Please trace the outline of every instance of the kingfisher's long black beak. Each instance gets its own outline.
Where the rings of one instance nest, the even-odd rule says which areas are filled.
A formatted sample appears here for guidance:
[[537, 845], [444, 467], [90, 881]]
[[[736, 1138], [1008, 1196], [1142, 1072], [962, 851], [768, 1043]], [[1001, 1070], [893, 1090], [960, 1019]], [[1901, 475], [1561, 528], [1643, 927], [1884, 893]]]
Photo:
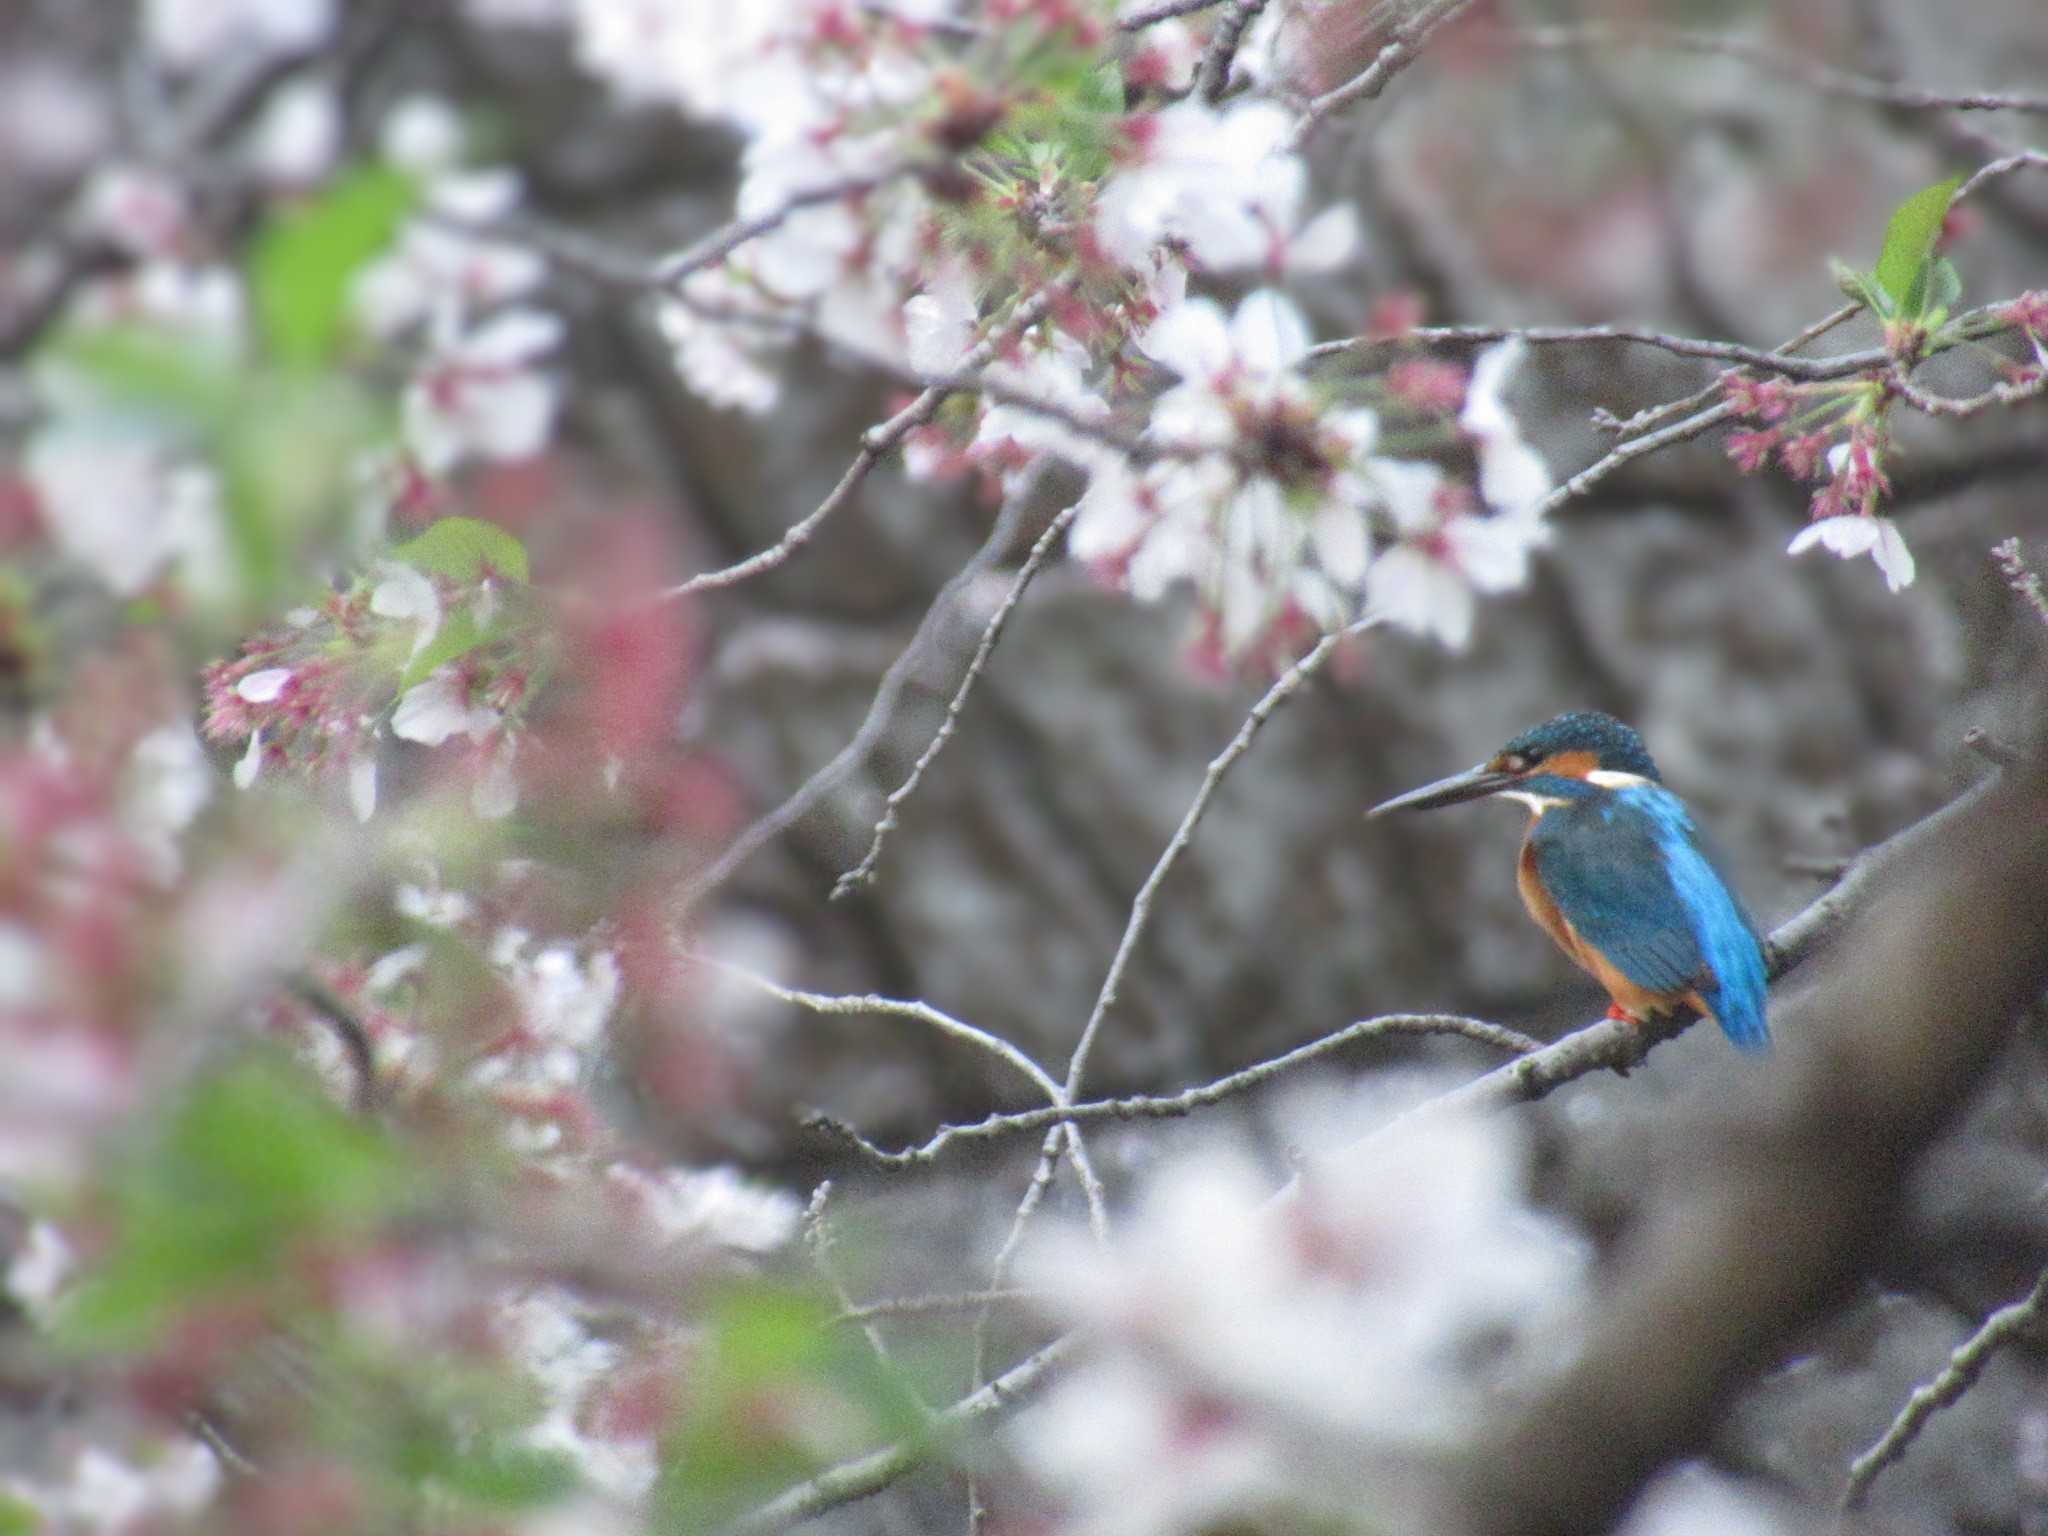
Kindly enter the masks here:
[[1366, 812], [1368, 819], [1394, 812], [1426, 810], [1464, 802], [1493, 794], [1516, 783], [1518, 775], [1481, 766], [1434, 782], [1388, 800]]

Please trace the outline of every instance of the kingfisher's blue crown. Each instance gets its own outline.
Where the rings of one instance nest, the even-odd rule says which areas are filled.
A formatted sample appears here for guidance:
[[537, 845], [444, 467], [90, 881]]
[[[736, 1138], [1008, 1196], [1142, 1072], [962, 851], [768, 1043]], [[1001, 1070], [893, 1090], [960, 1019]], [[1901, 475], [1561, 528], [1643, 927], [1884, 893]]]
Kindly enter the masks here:
[[1658, 783], [1662, 778], [1637, 732], [1617, 718], [1594, 710], [1565, 713], [1517, 735], [1502, 748], [1495, 761], [1516, 757], [1533, 764], [1565, 754], [1591, 753], [1599, 770], [1633, 774]]

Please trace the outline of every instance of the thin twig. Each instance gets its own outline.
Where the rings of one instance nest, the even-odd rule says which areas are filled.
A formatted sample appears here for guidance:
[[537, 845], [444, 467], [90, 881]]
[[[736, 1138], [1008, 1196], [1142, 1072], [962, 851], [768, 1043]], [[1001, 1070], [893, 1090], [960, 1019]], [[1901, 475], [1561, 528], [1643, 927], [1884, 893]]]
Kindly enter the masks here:
[[[894, 1483], [919, 1463], [927, 1448], [928, 1440], [906, 1439], [830, 1468], [751, 1511], [727, 1528], [729, 1536], [771, 1536], [821, 1512], [876, 1493]], [[933, 1436], [955, 1432], [1010, 1405], [1038, 1387], [1057, 1364], [1076, 1348], [1076, 1335], [1059, 1338], [936, 1415], [931, 1426]]]
[[990, 1117], [972, 1124], [942, 1127], [929, 1141], [898, 1152], [885, 1151], [837, 1120], [813, 1115], [805, 1124], [854, 1148], [875, 1165], [898, 1170], [933, 1163], [949, 1146], [1025, 1133], [1060, 1123], [1179, 1118], [1246, 1092], [1357, 1041], [1401, 1035], [1453, 1035], [1519, 1056], [1543, 1049], [1541, 1042], [1502, 1026], [1458, 1015], [1396, 1014], [1359, 1021], [1284, 1054], [1175, 1095], [1101, 1100]]
[[1203, 101], [1213, 105], [1220, 101], [1228, 85], [1232, 66], [1244, 33], [1251, 23], [1266, 7], [1267, 0], [1232, 0], [1230, 9], [1216, 25], [1196, 72], [1195, 91]]
[[[2029, 564], [2018, 536], [2005, 539], [1993, 547], [1991, 553], [2005, 578], [2008, 586], [2029, 610], [2044, 623], [2048, 625], [2048, 590], [2044, 590], [2042, 576]], [[1983, 732], [1974, 730], [1970, 735], [1981, 737]], [[1973, 744], [1966, 736], [1966, 744]]]
[[[826, 1211], [833, 1187], [830, 1180], [823, 1180], [816, 1187], [803, 1215], [803, 1232], [815, 1267], [842, 1307], [840, 1318], [852, 1318], [859, 1309], [833, 1259], [834, 1237], [827, 1222]], [[933, 1410], [911, 1377], [899, 1370], [874, 1314], [858, 1318], [858, 1324], [873, 1353], [882, 1366], [903, 1381], [917, 1407], [928, 1423], [933, 1416]]]
[[[842, 506], [882, 459], [913, 430], [930, 422], [954, 386], [930, 385], [912, 403], [885, 422], [863, 433], [858, 453], [837, 484], [818, 507], [790, 528], [774, 546], [720, 570], [702, 573], [666, 590], [663, 596], [678, 597], [730, 586], [780, 566], [809, 541], [826, 519]], [[1025, 302], [1003, 326], [974, 347], [962, 362], [968, 371], [985, 365], [1009, 340], [1041, 319], [1052, 301], [1048, 292]]]
[[368, 1113], [377, 1107], [379, 1086], [374, 1047], [361, 1017], [334, 991], [308, 972], [298, 970], [286, 978], [285, 988], [326, 1024], [335, 1035], [349, 1060], [356, 1079], [353, 1106], [358, 1113]]
[[[892, 1016], [913, 1020], [987, 1053], [1013, 1069], [1045, 1095], [1051, 1106], [1057, 1109], [1067, 1103], [1064, 1091], [1045, 1069], [1012, 1042], [948, 1014], [920, 1000], [903, 1000], [874, 995], [831, 995], [790, 988], [750, 970], [698, 954], [686, 954], [685, 960], [736, 977], [776, 1000], [825, 1016]], [[1089, 1207], [1091, 1223], [1098, 1237], [1105, 1240], [1108, 1234], [1107, 1195], [1076, 1125], [1062, 1127]], [[813, 1122], [830, 1122], [829, 1117], [813, 1116]]]
[[1636, 459], [1677, 443], [1699, 436], [1736, 413], [1733, 401], [1722, 401], [1657, 431], [1630, 438], [1620, 443], [1599, 460], [1581, 470], [1538, 502], [1538, 513], [1547, 515]]
[[1802, 380], [1833, 380], [1890, 363], [1891, 355], [1881, 347], [1825, 358], [1803, 358], [1729, 342], [1691, 338], [1644, 328], [1604, 325], [1577, 327], [1526, 327], [1473, 325], [1420, 327], [1390, 336], [1350, 337], [1316, 345], [1306, 355], [1307, 360], [1409, 342], [1472, 344], [1518, 339], [1535, 345], [1563, 345], [1609, 342], [1625, 342], [1650, 346], [1684, 357], [1721, 361]]
[[1871, 1483], [1881, 1470], [1899, 1459], [1935, 1413], [1955, 1402], [1971, 1387], [2000, 1348], [2041, 1321], [2048, 1304], [2048, 1271], [2043, 1271], [2026, 1297], [1991, 1314], [1972, 1336], [1956, 1348], [1939, 1374], [1917, 1388], [1880, 1439], [1851, 1464], [1839, 1507], [1854, 1510], [1864, 1502]]
[[2029, 150], [2018, 152], [1986, 163], [1970, 176], [1958, 189], [1951, 202], [1960, 202], [1976, 193], [1989, 183], [2020, 170], [2030, 168], [2048, 169], [2048, 152]]
[[1855, 99], [1904, 110], [2048, 112], [2048, 96], [2006, 92], [1948, 93], [1919, 89], [1847, 72], [1826, 63], [1789, 54], [1780, 45], [1734, 36], [1652, 26], [1611, 26], [1589, 23], [1503, 29], [1487, 38], [1534, 50], [1623, 49], [1657, 50], [1725, 57], [1801, 84], [1819, 93]]
[[2016, 405], [2048, 393], [2048, 369], [2038, 369], [2022, 382], [1998, 384], [1976, 395], [1958, 398], [1934, 395], [1912, 384], [1902, 368], [1894, 367], [1885, 381], [1891, 393], [1913, 408], [1933, 417], [1957, 419], [1970, 417], [1991, 409]]
[[1224, 0], [1162, 0], [1162, 2], [1120, 19], [1117, 23], [1117, 31], [1132, 33], [1152, 27], [1166, 21], [1198, 13], [1224, 3]]
[[1012, 1042], [948, 1014], [920, 1000], [905, 1000], [876, 995], [835, 995], [790, 988], [756, 972], [696, 953], [686, 953], [681, 957], [686, 963], [703, 966], [743, 981], [769, 997], [819, 1015], [848, 1017], [887, 1016], [909, 1019], [983, 1051], [1015, 1070], [1055, 1104], [1059, 1102], [1059, 1085], [1045, 1069]]
[[848, 1325], [876, 1319], [914, 1317], [938, 1313], [966, 1311], [995, 1302], [1033, 1302], [1043, 1300], [1046, 1293], [1022, 1288], [1010, 1288], [998, 1291], [982, 1291], [885, 1299], [849, 1307], [829, 1321], [836, 1325]]
[[2010, 768], [2023, 760], [2023, 753], [2017, 748], [1999, 739], [1981, 727], [1970, 727], [1963, 735], [1962, 744], [1968, 750], [1999, 768]]
[[751, 219], [736, 220], [656, 265], [650, 277], [655, 286], [668, 287], [695, 273], [718, 265], [743, 246], [775, 230], [800, 211], [823, 204], [860, 199], [894, 180], [926, 174], [937, 167], [934, 161], [903, 161], [880, 170], [850, 176], [791, 193], [773, 208]]
[[[1636, 436], [1709, 405], [1722, 391], [1719, 379], [1693, 394], [1642, 410], [1625, 420], [1619, 420], [1604, 410], [1594, 412], [1594, 424], [1625, 438]], [[1774, 356], [1791, 353], [1862, 312], [1863, 304], [1851, 301], [1809, 325], [1795, 336], [1772, 351]]]
[[678, 896], [678, 909], [686, 913], [727, 880], [759, 850], [810, 811], [862, 765], [891, 722], [897, 702], [942, 626], [951, 618], [960, 594], [987, 569], [1011, 539], [1019, 509], [1014, 498], [1000, 515], [987, 541], [940, 591], [902, 651], [883, 674], [864, 719], [851, 740], [783, 802], [740, 832], [720, 855], [686, 884]]
[[[1342, 641], [1378, 621], [1368, 618], [1328, 634], [1278, 678], [1254, 706], [1233, 738], [1210, 764], [1193, 799], [1157, 862], [1133, 899], [1125, 929], [1070, 1060], [1063, 1088], [1067, 1105], [1078, 1098], [1093, 1045], [1117, 997], [1123, 975], [1149, 922], [1155, 896], [1191, 841], [1195, 829], [1220, 783], [1274, 712], [1323, 666]], [[1031, 1221], [1051, 1185], [1057, 1167], [1063, 1129], [1070, 1134], [1077, 1128], [1070, 1124], [1048, 1130], [1030, 1180], [991, 1267], [990, 1289], [1001, 1289]], [[984, 1376], [991, 1309], [983, 1309], [974, 1326], [974, 1371], [977, 1382]]]
[[1289, 135], [1288, 148], [1299, 149], [1327, 116], [1355, 102], [1377, 98], [1396, 75], [1415, 61], [1432, 33], [1466, 9], [1473, 0], [1427, 0], [1414, 15], [1395, 28], [1391, 37], [1364, 72], [1310, 101]]
[[986, 667], [1011, 613], [1080, 508], [1077, 503], [1058, 514], [1033, 546], [1003, 598], [985, 626], [977, 650], [947, 706], [944, 719], [902, 783], [886, 798], [884, 809], [873, 830], [869, 847], [859, 862], [840, 876], [831, 893], [833, 901], [844, 898], [872, 878], [888, 834], [898, 826], [898, 809], [915, 793], [928, 769], [954, 734], [968, 697]]

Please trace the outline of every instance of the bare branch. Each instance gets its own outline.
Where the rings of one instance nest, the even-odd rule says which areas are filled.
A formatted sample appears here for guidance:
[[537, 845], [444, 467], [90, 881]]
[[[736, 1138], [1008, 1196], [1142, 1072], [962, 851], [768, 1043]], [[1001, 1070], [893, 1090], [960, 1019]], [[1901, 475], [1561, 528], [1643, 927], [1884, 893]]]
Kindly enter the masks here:
[[1887, 377], [1887, 386], [1895, 396], [1910, 406], [1930, 416], [1954, 419], [1970, 417], [1991, 409], [2016, 405], [2048, 393], [2048, 368], [2038, 369], [2021, 382], [1998, 384], [1976, 395], [1958, 398], [1933, 395], [1911, 384], [1903, 369], [1894, 367]]
[[1216, 25], [1196, 73], [1195, 90], [1202, 100], [1213, 105], [1222, 99], [1243, 34], [1250, 24], [1266, 8], [1267, 0], [1231, 0], [1230, 9]]
[[[1992, 554], [2010, 588], [2043, 624], [2048, 624], [2048, 592], [2044, 592], [2041, 575], [2027, 562], [2018, 537], [2011, 537], [1994, 546]], [[1971, 737], [1983, 738], [1984, 732], [1974, 730], [1965, 738], [1966, 744], [1983, 751], [1983, 741], [1972, 741]], [[2008, 747], [2000, 750], [2010, 753], [2014, 750]], [[1994, 761], [2011, 761], [1994, 757]]]
[[874, 172], [852, 176], [796, 191], [770, 210], [751, 219], [736, 220], [684, 250], [657, 263], [648, 279], [654, 286], [669, 287], [695, 273], [719, 265], [741, 247], [777, 229], [791, 217], [804, 209], [835, 202], [856, 200], [895, 180], [924, 175], [937, 168], [936, 161], [905, 161]]
[[983, 546], [943, 587], [901, 653], [884, 673], [863, 722], [847, 745], [778, 806], [741, 831], [718, 857], [691, 879], [678, 896], [678, 913], [686, 913], [722, 884], [764, 846], [805, 815], [857, 771], [887, 728], [899, 698], [966, 586], [987, 569], [1011, 539], [1020, 510], [1015, 497], [1006, 506]]
[[[897, 1481], [920, 1462], [928, 1446], [924, 1440], [904, 1440], [831, 1468], [763, 1504], [727, 1528], [729, 1536], [763, 1536], [782, 1531], [811, 1516], [873, 1494]], [[1005, 1408], [1037, 1388], [1056, 1365], [1075, 1349], [1075, 1335], [1064, 1335], [936, 1415], [931, 1425], [934, 1436], [955, 1432]]]
[[[848, 500], [879, 462], [913, 430], [929, 422], [955, 386], [949, 384], [931, 384], [916, 400], [888, 420], [863, 434], [859, 451], [845, 473], [819, 506], [790, 528], [774, 546], [724, 569], [700, 574], [668, 589], [663, 595], [674, 598], [730, 586], [780, 566], [814, 537], [819, 527]], [[1052, 299], [1048, 292], [1023, 303], [1005, 325], [971, 349], [963, 363], [969, 371], [985, 365], [1008, 341], [1043, 317]]]
[[1012, 1068], [1057, 1105], [1061, 1096], [1058, 1084], [1045, 1069], [1014, 1044], [990, 1032], [956, 1018], [920, 1000], [904, 1000], [875, 995], [831, 995], [786, 987], [756, 972], [693, 952], [681, 956], [687, 963], [704, 966], [744, 981], [772, 998], [820, 1015], [849, 1017], [888, 1016], [909, 1019], [982, 1050]]
[[[876, 1359], [887, 1369], [895, 1373], [898, 1367], [880, 1327], [872, 1316], [854, 1317], [859, 1310], [833, 1258], [835, 1237], [827, 1223], [826, 1210], [833, 1187], [829, 1179], [817, 1185], [803, 1215], [803, 1232], [814, 1266], [841, 1305], [843, 1311], [835, 1321], [855, 1318]], [[928, 1422], [933, 1412], [913, 1381], [906, 1376], [902, 1379], [917, 1406]]]
[[845, 1325], [886, 1318], [914, 1317], [938, 1313], [973, 1310], [993, 1302], [1029, 1302], [1041, 1299], [1045, 1293], [1019, 1288], [1001, 1290], [891, 1298], [850, 1307], [830, 1320], [836, 1324]]
[[2030, 150], [2019, 152], [1988, 162], [1971, 175], [1957, 190], [1953, 202], [1960, 202], [1981, 190], [1988, 184], [2022, 169], [2035, 168], [2048, 169], [2048, 153]]
[[358, 1113], [367, 1113], [377, 1108], [380, 1088], [373, 1043], [360, 1015], [329, 987], [308, 971], [299, 970], [286, 977], [285, 987], [331, 1029], [349, 1060], [356, 1079], [353, 1106]]
[[1065, 1085], [1070, 1100], [1079, 1091], [1095, 1041], [1110, 1010], [1115, 1006], [1124, 974], [1149, 922], [1158, 891], [1190, 844], [1196, 828], [1220, 784], [1271, 716], [1326, 663], [1340, 643], [1378, 622], [1370, 616], [1339, 631], [1328, 633], [1276, 680], [1252, 708], [1230, 742], [1210, 763], [1199, 787], [1171, 838], [1133, 899], [1126, 926], [1070, 1060]]
[[1395, 28], [1391, 38], [1380, 50], [1371, 65], [1350, 80], [1311, 100], [1289, 137], [1289, 148], [1299, 149], [1329, 115], [1353, 103], [1378, 97], [1395, 77], [1415, 61], [1432, 33], [1470, 6], [1472, 0], [1426, 0], [1414, 14]]
[[954, 1145], [1015, 1135], [1058, 1124], [1091, 1121], [1179, 1118], [1246, 1092], [1357, 1041], [1403, 1035], [1453, 1035], [1513, 1054], [1538, 1053], [1542, 1043], [1504, 1026], [1456, 1015], [1396, 1014], [1359, 1021], [1279, 1056], [1176, 1095], [1105, 1100], [990, 1117], [969, 1125], [944, 1127], [927, 1142], [899, 1152], [886, 1151], [831, 1117], [813, 1116], [805, 1124], [852, 1147], [876, 1165], [898, 1170], [929, 1164]]
[[1310, 349], [1306, 358], [1314, 360], [1340, 353], [1362, 351], [1409, 341], [1472, 344], [1517, 339], [1536, 345], [1626, 342], [1651, 346], [1680, 356], [1721, 361], [1802, 380], [1831, 380], [1889, 364], [1891, 355], [1880, 347], [1828, 358], [1808, 359], [1729, 342], [1690, 338], [1643, 328], [1605, 325], [1574, 327], [1459, 326], [1419, 327], [1388, 337], [1353, 337], [1322, 343]]
[[[1640, 435], [1676, 418], [1700, 409], [1713, 402], [1722, 387], [1718, 380], [1691, 395], [1640, 411], [1626, 420], [1619, 420], [1603, 409], [1594, 411], [1593, 424], [1625, 438]], [[1811, 324], [1772, 352], [1774, 356], [1791, 353], [1863, 311], [1861, 302], [1850, 302]]]
[[870, 846], [857, 865], [842, 874], [831, 892], [831, 899], [842, 899], [872, 878], [886, 837], [898, 824], [898, 810], [915, 792], [929, 768], [954, 733], [969, 695], [984, 670], [1013, 610], [1080, 508], [1077, 503], [1056, 516], [1030, 551], [1004, 597], [985, 626], [977, 650], [949, 703], [943, 721], [903, 781], [887, 798], [883, 812], [873, 830]]
[[1531, 50], [1625, 49], [1670, 51], [1729, 58], [1820, 92], [1905, 110], [2048, 112], [2048, 96], [1997, 92], [1954, 94], [1919, 89], [1843, 71], [1823, 62], [1787, 54], [1779, 45], [1742, 37], [1653, 26], [1618, 27], [1589, 23], [1504, 29], [1493, 35], [1503, 42]]
[[[831, 995], [789, 988], [749, 970], [694, 953], [682, 958], [738, 978], [777, 1000], [826, 1016], [890, 1016], [911, 1019], [988, 1053], [1023, 1076], [1057, 1109], [1067, 1103], [1064, 1091], [1049, 1073], [1020, 1048], [1001, 1037], [952, 1016], [920, 1000], [902, 1000], [873, 995]], [[1106, 1193], [1088, 1155], [1077, 1125], [1063, 1127], [1090, 1210], [1091, 1222], [1100, 1238], [1108, 1234]], [[842, 1139], [865, 1148], [866, 1141], [827, 1116], [813, 1116], [811, 1124], [838, 1131]]]
[[1974, 1384], [1994, 1354], [2007, 1343], [2034, 1328], [2048, 1311], [2048, 1271], [2043, 1271], [2026, 1297], [1996, 1311], [1955, 1351], [1939, 1373], [1916, 1389], [1880, 1439], [1852, 1463], [1839, 1506], [1850, 1511], [1862, 1505], [1877, 1474], [1899, 1459], [1935, 1413], [1953, 1404]]
[[[1624, 440], [1600, 459], [1575, 474], [1545, 497], [1538, 505], [1539, 512], [1547, 515], [1633, 461], [1679, 442], [1699, 436], [1735, 414], [1733, 402], [1724, 400], [1661, 429]], [[1712, 392], [1720, 392], [1717, 384]]]
[[1162, 2], [1118, 20], [1117, 29], [1124, 33], [1132, 33], [1152, 27], [1165, 21], [1199, 13], [1224, 2], [1224, 0], [1162, 0]]
[[2001, 768], [2013, 766], [2021, 760], [2022, 755], [2017, 748], [1995, 737], [1980, 727], [1973, 727], [1966, 731], [1962, 739], [1964, 747], [1996, 766]]

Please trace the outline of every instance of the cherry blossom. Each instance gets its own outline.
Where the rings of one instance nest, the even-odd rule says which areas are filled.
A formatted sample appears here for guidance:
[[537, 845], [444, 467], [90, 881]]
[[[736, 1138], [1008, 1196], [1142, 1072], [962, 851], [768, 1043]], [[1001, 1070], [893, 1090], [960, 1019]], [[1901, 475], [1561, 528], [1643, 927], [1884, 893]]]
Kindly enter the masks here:
[[447, 663], [407, 689], [399, 700], [388, 725], [394, 737], [436, 747], [459, 733], [477, 742], [488, 741], [503, 724], [499, 712], [485, 705], [471, 702], [469, 685], [460, 669]]
[[713, 318], [709, 312], [728, 311], [768, 316], [753, 289], [738, 282], [722, 268], [692, 274], [683, 280], [681, 296], [663, 298], [656, 307], [657, 326], [673, 351], [675, 366], [687, 388], [712, 405], [759, 415], [771, 410], [781, 395], [779, 376], [763, 360], [783, 346], [781, 338], [759, 326]]
[[1387, 508], [1400, 532], [1394, 544], [1379, 556], [1365, 580], [1368, 608], [1385, 621], [1461, 650], [1470, 641], [1478, 594], [1510, 591], [1526, 583], [1530, 554], [1549, 540], [1549, 526], [1533, 511], [1487, 514], [1472, 506], [1468, 492], [1448, 481], [1434, 465], [1381, 465], [1378, 476]]
[[[1085, 1328], [1089, 1353], [1014, 1429], [1021, 1455], [1066, 1502], [1062, 1532], [1157, 1536], [1246, 1524], [1307, 1524], [1348, 1509], [1401, 1457], [1458, 1443], [1478, 1411], [1535, 1341], [1554, 1346], [1575, 1326], [1570, 1297], [1587, 1261], [1575, 1243], [1518, 1205], [1520, 1146], [1504, 1122], [1442, 1120], [1316, 1157], [1283, 1194], [1241, 1147], [1215, 1140], [1159, 1167], [1146, 1182], [1120, 1241], [1106, 1251], [1076, 1230], [1054, 1234], [1028, 1253], [1023, 1279], [1054, 1297], [1063, 1322]], [[1297, 1116], [1289, 1144], [1343, 1143], [1349, 1134], [1317, 1117]], [[1483, 1336], [1491, 1341], [1485, 1366], [1459, 1344]]]
[[515, 309], [500, 312], [472, 330], [462, 331], [452, 309], [440, 310], [428, 358], [404, 394], [405, 438], [420, 464], [430, 474], [442, 474], [471, 458], [510, 460], [532, 456], [546, 445], [558, 404], [558, 386], [530, 363], [557, 346], [564, 330], [559, 318], [539, 310]]
[[1807, 525], [1790, 542], [1787, 553], [1797, 555], [1817, 545], [1846, 560], [1868, 554], [1884, 576], [1889, 590], [1896, 593], [1913, 583], [1915, 575], [1915, 560], [1893, 520], [1882, 516], [1851, 513], [1824, 517]]
[[269, 54], [297, 53], [318, 45], [333, 29], [336, 18], [335, 0], [146, 0], [142, 8], [143, 36], [151, 48], [172, 66], [190, 68], [224, 52], [243, 48]]
[[1275, 101], [1245, 100], [1220, 109], [1191, 98], [1134, 122], [1130, 157], [1114, 171], [1094, 201], [1094, 228], [1101, 249], [1128, 267], [1140, 266], [1155, 246], [1170, 239], [1183, 242], [1197, 261], [1222, 267], [1252, 265], [1263, 260], [1269, 243], [1272, 189], [1279, 187], [1283, 201], [1299, 198], [1299, 165], [1282, 152], [1293, 121], [1290, 113]]
[[1475, 363], [1458, 425], [1472, 438], [1479, 462], [1481, 495], [1488, 506], [1507, 514], [1533, 514], [1541, 501], [1551, 493], [1554, 484], [1542, 459], [1523, 439], [1519, 425], [1502, 398], [1506, 385], [1526, 353], [1526, 343], [1516, 338], [1485, 349]]
[[353, 294], [357, 315], [374, 337], [396, 336], [451, 308], [464, 313], [489, 309], [530, 293], [546, 277], [546, 260], [526, 245], [494, 239], [473, 230], [514, 212], [523, 193], [517, 173], [505, 168], [465, 169], [461, 163], [465, 135], [460, 119], [446, 103], [431, 97], [410, 97], [393, 109], [384, 122], [380, 139], [385, 159], [421, 178], [426, 215], [407, 221], [390, 251], [355, 274]]

